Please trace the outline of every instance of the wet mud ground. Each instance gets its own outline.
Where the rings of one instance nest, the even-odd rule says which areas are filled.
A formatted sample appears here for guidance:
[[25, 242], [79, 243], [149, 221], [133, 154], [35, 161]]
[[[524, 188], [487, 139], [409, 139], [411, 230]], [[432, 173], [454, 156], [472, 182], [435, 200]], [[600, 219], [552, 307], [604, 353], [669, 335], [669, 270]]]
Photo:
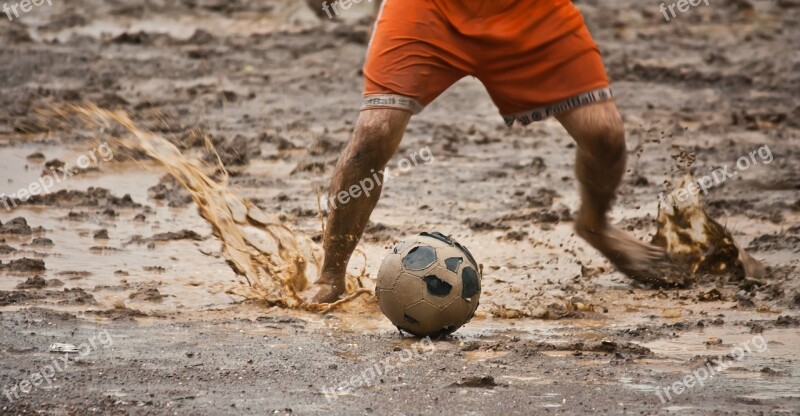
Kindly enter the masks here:
[[[364, 266], [373, 279], [384, 252], [407, 234], [437, 229], [468, 246], [484, 268], [482, 303], [475, 319], [448, 339], [434, 341], [435, 349], [405, 361], [404, 351], [417, 341], [401, 337], [370, 301], [362, 301], [323, 316], [277, 309], [225, 293], [239, 281], [220, 254], [220, 244], [180, 186], [140, 153], [113, 146], [113, 158], [100, 159], [56, 184], [50, 193], [0, 210], [0, 388], [0, 414], [547, 414], [795, 414], [800, 412], [800, 221], [800, 28], [800, 4], [792, 1], [742, 1], [692, 8], [666, 24], [655, 3], [577, 1], [601, 49], [628, 132], [629, 168], [612, 215], [616, 224], [647, 240], [655, 233], [658, 195], [676, 181], [676, 165], [690, 158], [698, 177], [767, 145], [772, 160], [755, 156], [750, 166], [711, 189], [705, 199], [709, 215], [728, 227], [740, 244], [771, 268], [763, 279], [702, 275], [690, 290], [663, 290], [641, 287], [620, 274], [572, 232], [571, 214], [578, 208], [571, 139], [553, 119], [527, 128], [506, 128], [477, 79], [463, 79], [412, 121], [397, 156], [388, 166], [395, 169], [351, 267], [355, 274]], [[11, 194], [37, 180], [51, 167], [74, 166], [79, 157], [109, 141], [109, 131], [92, 131], [41, 116], [38, 110], [83, 100], [126, 111], [138, 124], [173, 140], [187, 156], [214, 163], [202, 137], [208, 136], [231, 174], [229, 187], [267, 212], [279, 213], [300, 232], [320, 239], [317, 189], [324, 186], [357, 117], [368, 28], [364, 7], [342, 16], [343, 22], [320, 22], [301, 2], [209, 1], [139, 3], [125, 0], [55, 3], [0, 26], [0, 191]], [[765, 351], [753, 350], [723, 372], [663, 403], [656, 392], [759, 336], [767, 342]], [[67, 368], [26, 393], [4, 393], [65, 354], [49, 352], [51, 343], [83, 344], [105, 330], [113, 342], [68, 355]], [[386, 359], [396, 365], [367, 385], [327, 392]], [[436, 160], [402, 171], [399, 161], [427, 146]]]

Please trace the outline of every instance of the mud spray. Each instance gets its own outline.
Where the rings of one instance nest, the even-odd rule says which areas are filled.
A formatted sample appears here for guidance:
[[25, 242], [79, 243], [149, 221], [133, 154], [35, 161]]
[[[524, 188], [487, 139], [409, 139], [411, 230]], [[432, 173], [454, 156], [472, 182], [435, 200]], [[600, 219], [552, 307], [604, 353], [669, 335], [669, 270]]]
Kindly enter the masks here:
[[[317, 277], [323, 255], [321, 247], [306, 237], [299, 234], [283, 223], [277, 215], [267, 214], [250, 202], [234, 194], [227, 186], [228, 175], [221, 163], [222, 180], [216, 181], [204, 173], [199, 166], [185, 158], [176, 146], [160, 135], [139, 129], [125, 112], [104, 110], [92, 104], [81, 104], [54, 111], [62, 118], [68, 118], [73, 114], [79, 114], [81, 122], [94, 128], [113, 129], [116, 125], [124, 128], [124, 137], [113, 139], [118, 144], [129, 149], [142, 151], [158, 163], [184, 187], [189, 191], [202, 217], [212, 225], [215, 233], [222, 241], [222, 251], [228, 263], [243, 280], [242, 285], [226, 290], [231, 294], [264, 301], [269, 305], [320, 312], [327, 311], [363, 295], [372, 296], [372, 290], [362, 287], [360, 276], [347, 275], [346, 297], [332, 304], [311, 304], [298, 295]], [[693, 274], [693, 281], [711, 275], [727, 275], [737, 281], [747, 277], [762, 277], [765, 268], [738, 246], [727, 229], [708, 216], [699, 195], [675, 205], [659, 204], [658, 229], [652, 242], [665, 249], [680, 267]], [[680, 186], [693, 181], [687, 167], [683, 170], [684, 178]]]
[[188, 191], [196, 204], [202, 217], [212, 225], [214, 232], [222, 242], [222, 251], [228, 263], [244, 280], [242, 286], [228, 289], [228, 293], [251, 299], [263, 300], [270, 305], [321, 312], [329, 310], [352, 300], [361, 295], [370, 295], [372, 291], [361, 286], [359, 277], [348, 275], [345, 298], [330, 304], [309, 303], [298, 295], [314, 280], [320, 267], [323, 253], [319, 245], [295, 232], [275, 215], [265, 213], [249, 201], [234, 194], [227, 186], [228, 174], [222, 166], [223, 178], [219, 183], [206, 175], [200, 168], [181, 154], [177, 147], [160, 135], [139, 129], [125, 112], [102, 109], [92, 104], [86, 104], [79, 106], [71, 106], [63, 110], [54, 110], [61, 116], [67, 118], [76, 112], [87, 126], [110, 128], [121, 126], [128, 133], [125, 137], [114, 140], [120, 145], [132, 150], [140, 150], [156, 161]]
[[692, 167], [696, 159], [696, 154], [683, 150], [671, 156], [674, 162], [670, 176], [678, 178], [676, 188], [667, 190], [666, 194], [677, 197], [663, 198], [663, 193], [659, 200], [657, 221], [658, 229], [652, 240], [653, 244], [663, 248], [667, 251], [674, 262], [690, 273], [695, 281], [711, 276], [726, 276], [735, 281], [742, 280], [746, 277], [762, 278], [766, 272], [765, 266], [759, 261], [753, 258], [735, 241], [727, 228], [708, 216], [699, 190], [695, 185], [699, 182], [692, 176]]
[[[763, 264], [752, 257], [738, 245], [727, 228], [708, 216], [699, 193], [694, 193], [673, 205], [660, 203], [657, 220], [658, 228], [652, 243], [665, 249], [675, 262], [697, 277], [704, 275], [727, 275], [736, 280], [741, 280], [747, 277], [761, 278], [767, 272]], [[696, 180], [687, 172], [677, 189], [686, 188]]]

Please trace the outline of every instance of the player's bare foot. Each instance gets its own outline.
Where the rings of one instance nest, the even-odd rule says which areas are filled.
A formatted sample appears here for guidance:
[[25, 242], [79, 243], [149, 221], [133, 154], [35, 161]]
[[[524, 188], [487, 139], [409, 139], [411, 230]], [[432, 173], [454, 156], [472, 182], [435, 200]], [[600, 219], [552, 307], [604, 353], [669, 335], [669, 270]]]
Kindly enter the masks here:
[[665, 251], [655, 246], [641, 242], [632, 236], [614, 227], [606, 226], [599, 230], [594, 230], [579, 223], [576, 226], [576, 232], [594, 247], [602, 253], [623, 273], [635, 281], [660, 287], [686, 287], [691, 283], [688, 273], [672, 262]]
[[340, 299], [345, 291], [345, 284], [344, 279], [325, 278], [323, 276], [301, 295], [310, 302], [319, 304], [324, 303], [332, 303]]

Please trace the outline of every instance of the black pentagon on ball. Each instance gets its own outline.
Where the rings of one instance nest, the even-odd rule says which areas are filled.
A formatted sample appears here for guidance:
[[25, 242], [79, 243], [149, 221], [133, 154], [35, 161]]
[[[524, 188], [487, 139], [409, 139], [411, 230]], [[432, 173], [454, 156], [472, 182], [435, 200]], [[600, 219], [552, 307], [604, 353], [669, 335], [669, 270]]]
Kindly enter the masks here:
[[428, 292], [432, 295], [439, 297], [443, 297], [447, 296], [451, 292], [452, 286], [451, 284], [445, 281], [434, 275], [429, 275], [422, 278], [426, 283]]
[[436, 254], [435, 249], [429, 246], [417, 246], [410, 250], [408, 254], [402, 259], [402, 264], [405, 269], [414, 271], [418, 270], [422, 270], [433, 264], [436, 260]]
[[464, 246], [459, 243], [452, 238], [443, 234], [439, 232], [433, 231], [435, 232], [424, 232], [420, 233], [421, 236], [425, 236], [429, 237], [434, 238], [447, 244], [458, 248], [465, 254], [467, 258], [473, 265], [477, 267], [478, 265], [470, 251]]
[[455, 273], [463, 260], [461, 257], [452, 257], [445, 259], [445, 264], [447, 269], [450, 271]]
[[480, 284], [477, 272], [473, 268], [469, 267], [465, 267], [462, 271], [462, 298], [468, 299], [476, 295], [480, 290]]

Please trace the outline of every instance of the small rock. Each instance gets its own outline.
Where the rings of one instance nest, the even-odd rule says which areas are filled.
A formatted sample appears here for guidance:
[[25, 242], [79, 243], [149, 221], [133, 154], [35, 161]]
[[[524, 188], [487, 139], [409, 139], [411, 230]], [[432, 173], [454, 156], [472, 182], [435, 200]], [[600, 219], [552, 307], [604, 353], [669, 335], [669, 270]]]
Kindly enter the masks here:
[[21, 283], [16, 286], [17, 289], [37, 289], [44, 288], [47, 284], [46, 280], [40, 276], [35, 276], [29, 278], [25, 281]]
[[51, 247], [54, 245], [53, 241], [47, 238], [41, 237], [36, 237], [38, 238], [34, 238], [30, 244], [30, 246], [45, 247]]
[[42, 272], [46, 270], [44, 261], [40, 259], [21, 258], [23, 259], [18, 259], [12, 260], [8, 263], [4, 264], [0, 261], [0, 271], [19, 272]]
[[491, 376], [474, 376], [470, 377], [464, 377], [458, 382], [451, 384], [451, 386], [460, 387], [487, 388], [491, 389], [494, 387], [498, 386], [493, 377]]
[[0, 244], [0, 255], [3, 255], [12, 253], [17, 251], [16, 249], [6, 244]]
[[749, 295], [748, 295], [742, 291], [741, 291], [735, 296], [735, 300], [738, 302], [738, 306], [741, 308], [747, 309], [755, 307], [755, 304]]
[[45, 160], [45, 157], [43, 153], [39, 152], [36, 152], [31, 154], [26, 157], [28, 160], [35, 161], [40, 161], [40, 162]]
[[717, 289], [715, 288], [703, 293], [698, 295], [698, 300], [702, 302], [719, 301], [724, 300], [722, 293]]
[[0, 234], [28, 235], [32, 234], [32, 230], [30, 226], [28, 226], [27, 221], [22, 217], [18, 217], [13, 219], [4, 225], [0, 226]]
[[136, 300], [146, 301], [151, 302], [161, 302], [164, 297], [167, 297], [161, 294], [157, 289], [153, 288], [149, 288], [134, 292], [129, 295], [129, 299]]

